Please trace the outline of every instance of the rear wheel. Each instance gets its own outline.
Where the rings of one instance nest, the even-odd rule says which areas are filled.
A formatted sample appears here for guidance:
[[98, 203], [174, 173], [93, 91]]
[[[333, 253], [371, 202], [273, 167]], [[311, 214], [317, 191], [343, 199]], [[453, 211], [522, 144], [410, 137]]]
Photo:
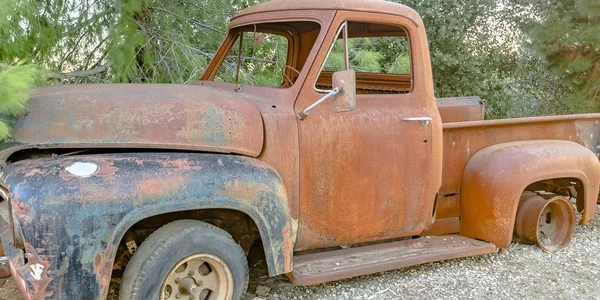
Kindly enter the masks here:
[[539, 245], [545, 252], [555, 252], [565, 247], [570, 243], [576, 223], [575, 210], [573, 206], [566, 197], [553, 195], [549, 195], [547, 199], [533, 192], [526, 191], [521, 196], [518, 208], [514, 232], [514, 237], [518, 240], [525, 243], [534, 243]]
[[182, 220], [170, 223], [162, 227], [153, 233], [143, 242], [134, 255], [128, 265], [123, 276], [119, 293], [119, 299], [159, 299], [163, 300], [180, 299], [207, 300], [240, 299], [246, 291], [248, 280], [248, 266], [244, 252], [228, 233], [212, 225], [197, 220]]

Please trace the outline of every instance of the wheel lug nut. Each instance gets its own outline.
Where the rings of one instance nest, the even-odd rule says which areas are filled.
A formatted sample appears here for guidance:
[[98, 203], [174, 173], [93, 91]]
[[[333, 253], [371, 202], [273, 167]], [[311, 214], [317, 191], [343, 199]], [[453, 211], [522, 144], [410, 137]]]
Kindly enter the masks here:
[[177, 284], [181, 283], [180, 282], [180, 278], [177, 278], [173, 281]]
[[180, 294], [176, 294], [175, 297], [176, 299], [180, 299], [181, 295]]
[[194, 275], [194, 271], [192, 270], [191, 271], [190, 270], [188, 274], [190, 275], [188, 276], [193, 276]]
[[197, 286], [199, 287], [203, 285], [202, 281], [198, 281]]

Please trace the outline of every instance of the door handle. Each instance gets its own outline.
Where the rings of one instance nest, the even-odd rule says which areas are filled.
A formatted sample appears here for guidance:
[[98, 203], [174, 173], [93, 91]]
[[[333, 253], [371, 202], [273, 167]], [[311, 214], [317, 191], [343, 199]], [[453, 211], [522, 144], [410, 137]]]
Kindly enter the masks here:
[[432, 120], [432, 118], [428, 117], [409, 117], [402, 120], [407, 121], [418, 121], [422, 122], [423, 127], [424, 126], [428, 126], [429, 124]]

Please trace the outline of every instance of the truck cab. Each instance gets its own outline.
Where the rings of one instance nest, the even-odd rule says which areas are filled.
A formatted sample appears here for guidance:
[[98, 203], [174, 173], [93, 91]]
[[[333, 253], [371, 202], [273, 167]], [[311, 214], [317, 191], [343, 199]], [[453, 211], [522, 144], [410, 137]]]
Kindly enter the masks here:
[[[299, 190], [289, 196], [292, 216], [298, 219], [298, 236], [295, 246], [296, 251], [369, 242], [376, 240], [416, 235], [432, 225], [435, 213], [434, 204], [441, 181], [442, 133], [441, 120], [433, 93], [431, 69], [426, 36], [422, 22], [414, 11], [406, 7], [386, 2], [344, 2], [345, 9], [339, 9], [343, 2], [331, 1], [320, 4], [315, 2], [291, 3], [274, 1], [255, 6], [243, 11], [232, 20], [230, 32], [199, 84], [255, 95], [265, 123], [267, 146], [261, 156], [278, 170], [289, 190]], [[305, 109], [325, 96], [333, 87], [333, 74], [347, 69], [355, 71], [352, 105], [342, 111], [335, 109], [335, 102], [345, 97], [341, 94], [315, 107], [302, 119], [297, 117]], [[253, 81], [251, 68], [269, 68], [276, 79], [265, 86]], [[378, 57], [374, 65], [361, 64], [361, 60], [385, 44], [394, 46], [387, 57]], [[275, 57], [260, 47], [268, 43], [277, 43]], [[268, 144], [281, 144], [283, 139], [290, 140], [289, 147], [270, 150]], [[295, 161], [290, 161], [290, 150], [294, 149]]]

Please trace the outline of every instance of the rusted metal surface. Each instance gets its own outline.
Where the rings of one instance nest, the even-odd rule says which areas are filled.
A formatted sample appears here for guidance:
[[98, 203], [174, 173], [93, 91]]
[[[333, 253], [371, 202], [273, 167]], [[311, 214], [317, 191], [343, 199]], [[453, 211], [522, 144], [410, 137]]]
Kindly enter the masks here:
[[460, 188], [466, 164], [473, 155], [485, 147], [497, 144], [517, 141], [538, 140], [563, 140], [572, 141], [585, 146], [598, 156], [600, 155], [600, 114], [585, 114], [581, 115], [556, 116], [514, 119], [466, 122], [444, 124], [443, 139], [444, 150], [443, 157], [444, 162], [443, 179], [437, 206], [437, 218], [456, 217], [460, 215], [460, 202], [461, 192]]
[[556, 178], [574, 178], [581, 181], [585, 191], [583, 197], [584, 209], [580, 223], [584, 224], [592, 218], [595, 210], [600, 182], [600, 162], [593, 152], [573, 142], [556, 140], [542, 140], [538, 141], [524, 141], [499, 144], [488, 147], [476, 153], [469, 161], [466, 166], [461, 187], [461, 210], [460, 215], [461, 221], [460, 234], [469, 237], [491, 242], [500, 248], [509, 247], [512, 238], [519, 200], [522, 193], [529, 184], [544, 180]]
[[497, 249], [493, 244], [467, 238], [457, 235], [447, 235], [428, 238], [411, 239], [388, 243], [333, 251], [302, 255], [294, 257], [294, 270], [293, 274], [288, 275], [295, 285], [310, 285], [396, 269], [430, 262], [491, 253]]
[[[296, 250], [301, 250], [351, 244], [418, 234], [431, 225], [435, 195], [441, 181], [441, 122], [437, 109], [432, 87], [428, 83], [431, 79], [431, 68], [426, 57], [427, 43], [422, 26], [414, 25], [421, 20], [379, 14], [339, 11], [307, 77], [305, 87], [299, 94], [295, 109], [297, 114], [324, 95], [313, 89], [323, 62], [341, 24], [348, 19], [358, 22], [375, 23], [388, 22], [406, 30], [413, 39], [411, 43], [414, 89], [411, 93], [391, 95], [357, 94], [357, 103], [354, 111], [343, 113], [334, 113], [329, 105], [321, 105], [312, 110], [309, 118], [298, 122], [300, 138], [300, 217]], [[427, 127], [418, 122], [403, 121], [404, 117], [430, 117], [434, 120]]]
[[563, 248], [568, 245], [571, 239], [576, 223], [575, 209], [568, 199], [562, 196], [550, 195], [539, 195], [530, 191], [526, 191], [521, 195], [516, 216], [514, 232], [514, 237], [519, 241], [530, 244], [534, 243], [538, 245], [546, 252], [555, 252]]
[[261, 3], [250, 7], [243, 10], [231, 20], [235, 27], [237, 19], [250, 15], [266, 12], [300, 11], [304, 15], [310, 14], [314, 11], [325, 10], [339, 10], [353, 13], [353, 16], [357, 16], [361, 13], [381, 13], [380, 17], [385, 18], [390, 15], [407, 17], [412, 21], [421, 20], [416, 11], [406, 6], [388, 1], [372, 0], [329, 0], [325, 1], [315, 0], [297, 0], [293, 1], [281, 0], [274, 0]]
[[485, 114], [485, 107], [480, 97], [458, 97], [456, 98], [437, 98], [437, 106], [443, 123], [475, 121], [480, 121], [484, 120]]
[[334, 112], [346, 112], [351, 111], [355, 108], [356, 104], [356, 74], [354, 70], [345, 70], [347, 71], [337, 72], [333, 74], [333, 78], [332, 80], [334, 88], [336, 87], [342, 92], [332, 99]]
[[[264, 163], [250, 158], [213, 154], [134, 153], [130, 154], [96, 155], [50, 158], [22, 161], [8, 166], [4, 171], [4, 178], [12, 195], [12, 206], [21, 221], [23, 230], [28, 262], [21, 267], [39, 272], [37, 278], [25, 275], [29, 293], [38, 296], [54, 293], [52, 297], [68, 299], [84, 295], [88, 298], [102, 298], [106, 296], [116, 250], [123, 235], [132, 225], [147, 217], [170, 212], [208, 208], [225, 208], [244, 212], [253, 219], [261, 233], [270, 274], [274, 275], [291, 272], [292, 238], [292, 226], [285, 188], [276, 172]], [[90, 175], [69, 167], [79, 163], [96, 164], [99, 168]]]
[[0, 220], [0, 234], [5, 254], [8, 259], [9, 269], [12, 279], [15, 283], [19, 291], [26, 300], [33, 299], [28, 288], [25, 278], [28, 274], [27, 267], [24, 266], [24, 255], [22, 250], [14, 247], [10, 242], [12, 239], [12, 232], [9, 228], [8, 223], [3, 216]]
[[0, 221], [0, 227], [2, 227], [2, 231], [6, 229], [11, 232], [9, 240], [3, 240], [3, 242], [7, 242], [16, 247], [21, 249], [25, 248], [22, 231], [20, 224], [20, 221], [14, 210], [9, 204], [10, 200], [9, 193], [7, 189], [1, 185], [2, 183], [2, 172], [0, 172], [0, 216], [2, 217], [2, 221]]
[[437, 218], [432, 226], [420, 234], [422, 236], [428, 236], [443, 235], [457, 233], [460, 231], [460, 217], [452, 217], [450, 218]]
[[164, 85], [120, 85], [86, 85], [56, 86], [39, 88], [28, 103], [28, 113], [17, 121], [14, 127], [13, 140], [8, 144], [0, 145], [0, 161], [4, 161], [14, 151], [29, 148], [144, 148], [186, 150], [234, 153], [257, 156], [261, 153], [263, 144], [263, 126], [260, 113], [253, 104], [243, 100], [234, 93], [196, 86]]
[[[258, 158], [272, 166], [280, 175], [288, 191], [289, 203], [293, 221], [297, 226], [299, 202], [299, 158], [298, 154], [299, 140], [298, 129], [294, 104], [302, 88], [309, 70], [322, 43], [331, 20], [335, 16], [335, 11], [311, 11], [309, 15], [301, 11], [292, 10], [286, 11], [246, 15], [239, 17], [230, 27], [249, 25], [260, 23], [270, 20], [282, 21], [287, 20], [309, 20], [321, 25], [321, 30], [314, 31], [298, 30], [293, 37], [300, 42], [294, 44], [295, 48], [289, 47], [296, 53], [296, 57], [285, 63], [301, 72], [291, 87], [260, 87], [243, 85], [239, 95], [248, 101], [254, 103], [261, 113], [265, 124], [264, 145], [263, 150]], [[211, 87], [216, 89], [233, 91], [236, 85], [231, 83], [216, 82], [212, 81], [222, 60], [226, 57], [228, 48], [234, 41], [230, 35], [225, 40], [199, 82], [194, 84]]]

